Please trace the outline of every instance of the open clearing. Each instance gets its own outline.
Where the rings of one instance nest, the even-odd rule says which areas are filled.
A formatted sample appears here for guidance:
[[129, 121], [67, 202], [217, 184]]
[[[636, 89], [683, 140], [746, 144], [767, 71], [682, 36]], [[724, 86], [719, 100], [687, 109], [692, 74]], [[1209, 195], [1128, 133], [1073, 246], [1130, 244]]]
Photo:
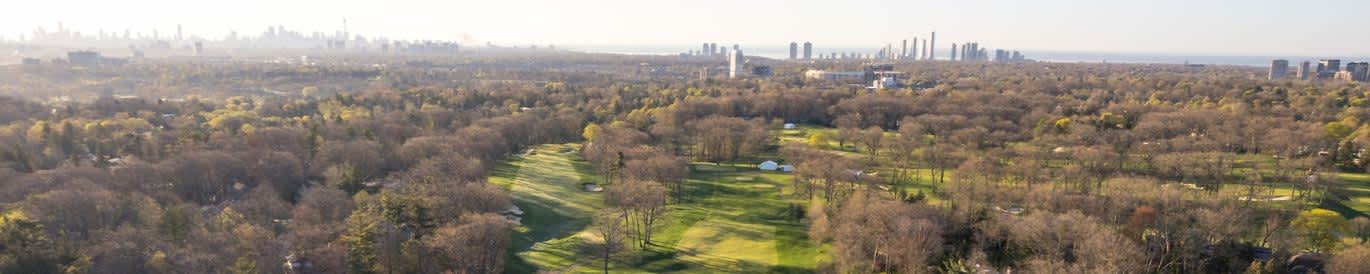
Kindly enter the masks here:
[[[651, 246], [640, 255], [621, 259], [611, 265], [612, 273], [812, 273], [820, 261], [827, 257], [826, 248], [808, 241], [804, 224], [786, 218], [791, 203], [803, 203], [788, 197], [790, 174], [757, 171], [749, 165], [721, 165], [710, 163], [694, 163], [687, 187], [688, 199], [670, 204], [668, 214], [654, 236]], [[604, 206], [600, 193], [583, 191], [581, 184], [598, 181], [591, 167], [572, 150], [574, 145], [541, 145], [525, 155], [514, 157], [498, 166], [489, 181], [510, 189], [515, 202], [525, 213], [522, 226], [516, 231], [506, 273], [528, 273], [544, 270], [584, 273], [599, 272], [599, 260], [583, 250], [584, 243], [598, 239], [591, 234], [590, 220], [593, 212]]]

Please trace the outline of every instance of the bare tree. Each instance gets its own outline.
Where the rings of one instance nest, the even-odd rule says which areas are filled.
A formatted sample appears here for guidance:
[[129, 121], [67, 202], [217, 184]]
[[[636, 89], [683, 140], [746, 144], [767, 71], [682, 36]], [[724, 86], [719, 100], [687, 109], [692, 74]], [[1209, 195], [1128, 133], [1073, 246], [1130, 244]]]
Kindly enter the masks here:
[[623, 244], [627, 229], [625, 224], [627, 216], [623, 212], [605, 211], [597, 214], [594, 218], [594, 231], [596, 235], [600, 237], [600, 242], [587, 246], [602, 260], [602, 270], [607, 274], [609, 271], [610, 260], [620, 252], [623, 251]]
[[636, 180], [628, 180], [614, 186], [606, 192], [606, 199], [610, 205], [621, 211], [624, 216], [627, 230], [639, 249], [646, 249], [649, 245], [654, 227], [667, 210], [665, 205], [667, 193], [667, 189], [656, 182]]

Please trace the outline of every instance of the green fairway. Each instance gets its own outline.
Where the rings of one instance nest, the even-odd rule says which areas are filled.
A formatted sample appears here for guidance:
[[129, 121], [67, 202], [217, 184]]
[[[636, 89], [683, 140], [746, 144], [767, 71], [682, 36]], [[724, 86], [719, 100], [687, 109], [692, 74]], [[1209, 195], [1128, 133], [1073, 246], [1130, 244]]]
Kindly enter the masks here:
[[[618, 273], [774, 273], [811, 273], [826, 256], [825, 247], [816, 245], [807, 239], [806, 226], [785, 216], [790, 203], [803, 203], [780, 193], [789, 193], [790, 174], [755, 171], [753, 167], [693, 163], [687, 187], [688, 199], [672, 203], [649, 249], [619, 259], [612, 264], [611, 271]], [[498, 167], [490, 180], [509, 189], [515, 201], [525, 212], [523, 224], [516, 233], [506, 273], [529, 273], [541, 270], [587, 273], [600, 271], [598, 259], [583, 250], [584, 243], [598, 240], [589, 225], [592, 212], [604, 206], [600, 193], [582, 191], [581, 183], [597, 180], [591, 168], [571, 149], [573, 145], [543, 145], [528, 154], [512, 158]]]
[[533, 272], [537, 269], [568, 269], [578, 265], [575, 259], [581, 240], [579, 235], [587, 229], [593, 212], [603, 204], [602, 199], [598, 193], [582, 191], [581, 182], [593, 181], [592, 173], [577, 170], [569, 145], [546, 145], [538, 148], [529, 154], [520, 156], [497, 167], [490, 181], [506, 187], [510, 190], [515, 202], [525, 213], [522, 220], [523, 225], [515, 236], [512, 251], [517, 255], [510, 258], [508, 272], [520, 273]]

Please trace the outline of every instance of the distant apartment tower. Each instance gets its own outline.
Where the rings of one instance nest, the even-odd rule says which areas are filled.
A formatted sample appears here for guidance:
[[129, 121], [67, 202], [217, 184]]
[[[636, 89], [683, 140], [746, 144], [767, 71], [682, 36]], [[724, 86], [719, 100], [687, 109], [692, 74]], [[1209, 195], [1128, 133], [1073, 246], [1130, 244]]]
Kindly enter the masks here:
[[[956, 43], [952, 43], [951, 46], [950, 58], [948, 59], [951, 61], [957, 61], [958, 53], [958, 47]], [[960, 59], [964, 60], [964, 57]], [[964, 52], [964, 50], [961, 51]]]
[[1341, 61], [1337, 59], [1324, 59], [1319, 61], [1317, 69], [1318, 76], [1325, 78], [1331, 76], [1337, 72], [1341, 70]]
[[1310, 80], [1310, 73], [1312, 73], [1311, 68], [1311, 61], [1302, 61], [1297, 68], [1296, 73], [1297, 78], [1301, 80]]
[[1284, 78], [1286, 75], [1288, 70], [1289, 64], [1288, 60], [1277, 59], [1272, 61], [1271, 66], [1269, 70], [1268, 77], [1269, 80], [1274, 80]]
[[923, 40], [923, 50], [921, 55], [922, 55], [920, 59], [925, 60], [929, 60], [929, 51], [928, 42], [925, 38], [925, 40]]
[[902, 43], [901, 50], [898, 56], [898, 59], [902, 59], [908, 56], [908, 40], [906, 39], [901, 41], [903, 42]]
[[711, 56], [713, 52], [711, 48], [709, 43], [703, 43], [700, 51], [700, 55], [705, 56]]
[[936, 33], [935, 31], [931, 33], [930, 43], [928, 60], [935, 60], [935, 56], [936, 54], [935, 50], [936, 44]]
[[912, 44], [910, 48], [909, 55], [910, 58], [917, 61], [920, 56], [918, 50], [918, 43], [919, 39], [915, 36], [912, 40]]
[[796, 60], [798, 56], [799, 51], [797, 42], [791, 42], [789, 45], [789, 59], [792, 60]]
[[742, 73], [744, 68], [743, 54], [740, 49], [735, 49], [730, 52], [729, 56], [729, 78], [736, 78], [740, 76], [739, 73]]
[[805, 42], [803, 45], [803, 57], [806, 61], [807, 60], [811, 59], [812, 57], [813, 46], [811, 42]]
[[1364, 82], [1370, 81], [1370, 63], [1364, 62], [1353, 62], [1347, 64], [1344, 72], [1348, 73], [1347, 80], [1353, 81]]

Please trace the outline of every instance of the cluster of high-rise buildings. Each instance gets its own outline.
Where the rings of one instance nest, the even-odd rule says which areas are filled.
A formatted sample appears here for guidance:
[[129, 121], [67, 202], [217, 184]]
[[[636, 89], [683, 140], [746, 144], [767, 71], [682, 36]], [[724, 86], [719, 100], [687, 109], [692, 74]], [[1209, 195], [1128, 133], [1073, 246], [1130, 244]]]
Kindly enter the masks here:
[[[801, 54], [800, 50], [800, 45], [796, 42], [791, 42], [789, 45], [789, 60], [800, 60]], [[813, 55], [813, 44], [810, 42], [804, 42], [802, 46], [802, 60], [808, 60], [812, 59]]]
[[[937, 56], [936, 32], [932, 32], [929, 39], [916, 38], [901, 40], [897, 48], [894, 44], [886, 44], [871, 53], [845, 52], [834, 52], [826, 54], [813, 55], [812, 43], [807, 42], [803, 43], [802, 56], [799, 42], [790, 42], [789, 47], [789, 60], [828, 59], [868, 59], [893, 61], [910, 60], [936, 60]], [[987, 48], [983, 48], [977, 43], [965, 43], [961, 45], [952, 44], [948, 60], [955, 61], [1009, 62], [1026, 61], [1025, 57], [1021, 52], [1006, 50], [995, 50], [991, 51]]]
[[992, 55], [990, 55], [989, 49], [980, 47], [978, 42], [962, 43], [958, 48], [957, 44], [952, 44], [952, 61], [1008, 62], [1019, 62], [1027, 60], [1019, 51], [1014, 51], [998, 49], [994, 50]]
[[[1347, 63], [1343, 69], [1341, 60], [1335, 59], [1323, 59], [1318, 62], [1315, 68], [1313, 63], [1309, 61], [1304, 61], [1300, 62], [1295, 71], [1294, 77], [1300, 80], [1315, 80], [1330, 79], [1344, 81], [1370, 82], [1370, 63], [1364, 62], [1355, 62]], [[1282, 59], [1272, 60], [1267, 79], [1273, 80], [1285, 78], [1289, 76], [1289, 61]]]
[[732, 45], [732, 49], [730, 50], [725, 46], [721, 47], [716, 43], [703, 43], [699, 51], [691, 51], [687, 53], [687, 55], [708, 57], [715, 56], [726, 56], [730, 54], [732, 50], [740, 50], [740, 46], [736, 44]]
[[119, 32], [109, 32], [102, 30], [96, 33], [85, 33], [67, 28], [59, 22], [55, 31], [37, 27], [28, 35], [21, 35], [16, 42], [42, 46], [54, 46], [72, 48], [108, 49], [115, 48], [130, 48], [136, 57], [142, 50], [171, 49], [181, 49], [190, 50], [198, 56], [205, 48], [270, 49], [319, 49], [408, 53], [456, 53], [459, 48], [457, 42], [428, 40], [416, 41], [391, 40], [386, 38], [371, 38], [348, 32], [345, 20], [342, 30], [330, 33], [316, 31], [309, 33], [287, 29], [283, 26], [269, 26], [260, 34], [255, 36], [241, 35], [236, 31], [232, 31], [220, 39], [207, 38], [184, 33], [181, 26], [177, 25], [174, 34], [162, 33], [155, 29], [148, 32], [137, 32], [130, 30]]

